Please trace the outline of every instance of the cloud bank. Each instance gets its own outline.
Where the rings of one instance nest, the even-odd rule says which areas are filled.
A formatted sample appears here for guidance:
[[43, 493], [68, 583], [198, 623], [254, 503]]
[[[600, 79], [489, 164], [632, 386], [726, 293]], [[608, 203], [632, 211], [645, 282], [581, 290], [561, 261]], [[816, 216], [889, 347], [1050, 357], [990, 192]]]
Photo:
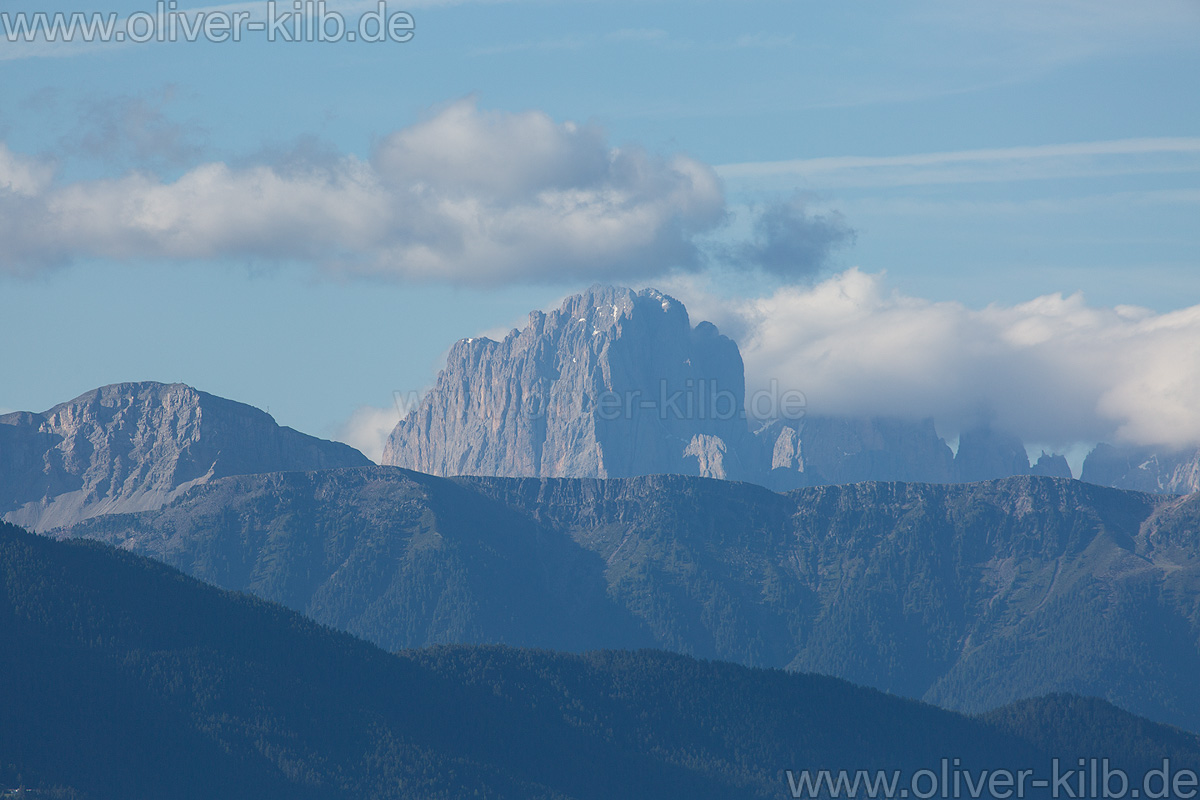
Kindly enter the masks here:
[[[709, 166], [683, 155], [659, 156], [634, 147], [612, 147], [599, 127], [555, 121], [540, 112], [482, 112], [471, 99], [455, 102], [424, 120], [381, 139], [368, 160], [350, 156], [237, 166], [217, 162], [198, 165], [171, 181], [141, 170], [108, 180], [57, 182], [53, 165], [17, 154], [0, 144], [0, 270], [18, 274], [84, 259], [180, 261], [220, 259], [308, 262], [343, 275], [365, 275], [408, 280], [477, 283], [616, 280], [662, 274], [670, 269], [699, 269], [707, 263], [693, 239], [726, 223], [726, 204], [718, 178]], [[823, 222], [801, 214], [778, 213], [765, 222], [771, 241], [784, 243], [763, 251], [762, 265], [774, 272], [808, 273], [830, 235]], [[789, 267], [785, 259], [795, 251], [804, 257]]]
[[851, 269], [811, 287], [784, 287], [762, 297], [731, 302], [704, 290], [693, 280], [671, 288], [687, 303], [695, 319], [711, 319], [739, 342], [746, 365], [748, 391], [767, 386], [772, 377], [806, 394], [811, 413], [841, 415], [894, 415], [914, 418], [933, 417], [946, 437], [984, 421], [1015, 431], [1027, 441], [1058, 445], [1102, 441], [1169, 447], [1200, 445], [1200, 305], [1164, 314], [1136, 307], [1089, 307], [1082, 295], [1046, 295], [1018, 305], [973, 309], [956, 302], [935, 302], [889, 290], [883, 277]]
[[332, 438], [354, 447], [377, 464], [381, 463], [384, 445], [389, 435], [401, 419], [401, 414], [395, 406], [383, 407], [361, 406], [335, 431]]

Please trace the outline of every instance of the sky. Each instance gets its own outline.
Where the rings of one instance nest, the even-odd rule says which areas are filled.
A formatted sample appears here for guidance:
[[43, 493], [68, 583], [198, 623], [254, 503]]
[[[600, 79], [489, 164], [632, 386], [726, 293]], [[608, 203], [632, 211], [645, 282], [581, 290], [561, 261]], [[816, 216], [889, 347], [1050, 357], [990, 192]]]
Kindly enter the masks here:
[[[135, 380], [178, 381], [268, 410], [281, 424], [371, 449], [398, 416], [393, 398], [431, 385], [453, 340], [523, 325], [527, 315], [595, 282], [664, 288], [740, 342], [752, 387], [777, 378], [804, 391], [813, 410], [934, 417], [946, 437], [983, 418], [1017, 431], [1029, 442], [1073, 452], [1102, 439], [1168, 447], [1200, 443], [1200, 166], [1200, 7], [1196, 0], [821, 3], [787, 0], [592, 2], [422, 2], [327, 2], [356, 31], [364, 13], [408, 14], [408, 41], [287, 41], [248, 31], [239, 41], [10, 42], [0, 21], [0, 409], [42, 410], [102, 384]], [[154, 2], [4, 2], [0, 12], [103, 12], [135, 39]], [[178, 0], [172, 10], [266, 20], [266, 2], [216, 6]]]

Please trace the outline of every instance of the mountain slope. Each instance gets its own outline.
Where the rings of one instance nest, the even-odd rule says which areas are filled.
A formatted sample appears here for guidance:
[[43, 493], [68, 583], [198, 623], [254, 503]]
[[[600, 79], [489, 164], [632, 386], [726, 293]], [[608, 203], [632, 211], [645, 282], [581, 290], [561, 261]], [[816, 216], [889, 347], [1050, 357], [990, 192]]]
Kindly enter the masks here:
[[159, 511], [99, 518], [58, 534], [95, 538], [158, 558], [221, 586], [254, 592], [393, 649], [427, 644], [492, 642], [563, 649], [653, 646], [746, 664], [820, 672], [971, 712], [1054, 691], [1096, 695], [1156, 719], [1200, 730], [1200, 688], [1188, 676], [1200, 672], [1200, 496], [1178, 500], [1115, 490], [1062, 479], [1020, 477], [969, 485], [863, 484], [802, 489], [783, 496], [750, 484], [673, 476], [620, 479], [441, 479], [386, 467], [324, 473], [252, 476], [213, 481]]
[[0, 517], [38, 531], [69, 524], [97, 515], [158, 508], [193, 486], [216, 478], [236, 474], [362, 466], [371, 462], [347, 445], [317, 439], [278, 425], [266, 412], [181, 385], [146, 382], [108, 385], [39, 414], [20, 412], [0, 416]]
[[670, 472], [734, 477], [742, 468], [736, 456], [748, 435], [742, 403], [744, 392], [743, 365], [736, 345], [708, 322], [693, 327], [682, 304], [660, 293], [595, 286], [549, 313], [531, 312], [528, 326], [499, 342], [484, 338], [462, 340], [454, 345], [434, 388], [411, 415], [397, 425], [384, 448], [383, 463], [440, 475], [569, 476], [604, 477]]
[[[0, 524], [0, 754], [0, 783], [59, 788], [58, 795], [91, 798], [446, 798], [779, 797], [787, 790], [783, 770], [808, 768], [923, 769], [953, 755], [967, 767], [1045, 767], [1051, 754], [1071, 758], [1082, 753], [1072, 736], [1080, 717], [1069, 712], [1053, 717], [1050, 746], [1034, 745], [1012, 720], [1046, 715], [1036, 702], [1010, 711], [999, 726], [826, 678], [752, 669], [647, 651], [574, 656], [496, 648], [450, 648], [394, 656], [259, 600], [218, 591], [147, 560], [92, 544], [55, 542]], [[1117, 714], [1114, 727], [1093, 733], [1107, 756], [1129, 768], [1142, 767], [1147, 753], [1169, 752], [1189, 764], [1200, 763], [1198, 738]]]
[[557, 477], [601, 478], [677, 474], [750, 481], [778, 490], [869, 480], [903, 480], [929, 482], [971, 481], [1031, 472], [1022, 444], [1014, 436], [985, 428], [964, 432], [961, 456], [957, 460], [930, 420], [807, 416], [804, 396], [778, 387], [747, 395], [739, 346], [706, 321], [693, 326], [683, 304], [662, 292], [598, 286], [565, 299], [558, 310], [531, 312], [528, 325], [498, 341], [485, 338], [462, 339], [451, 348], [434, 387], [388, 437], [382, 463], [442, 476]]
[[430, 644], [487, 642], [562, 649], [651, 645], [654, 640], [635, 617], [608, 597], [600, 558], [571, 540], [456, 482], [396, 469], [378, 468], [246, 476], [213, 481], [157, 512], [99, 517], [71, 531], [155, 557], [219, 586], [252, 592], [393, 650]]
[[758, 462], [770, 466], [770, 472], [755, 481], [780, 492], [810, 486], [868, 481], [912, 481], [946, 483], [958, 480], [959, 472], [954, 453], [937, 433], [932, 419], [919, 422], [883, 418], [861, 419], [806, 415], [803, 419], [791, 421], [778, 420], [755, 431], [759, 445], [770, 449]]
[[1083, 464], [1082, 478], [1087, 481], [1121, 488], [1157, 493], [1182, 494], [1200, 491], [1200, 449], [1176, 451], [1161, 451], [1148, 447], [1116, 447], [1106, 444], [1099, 444], [1088, 455]]

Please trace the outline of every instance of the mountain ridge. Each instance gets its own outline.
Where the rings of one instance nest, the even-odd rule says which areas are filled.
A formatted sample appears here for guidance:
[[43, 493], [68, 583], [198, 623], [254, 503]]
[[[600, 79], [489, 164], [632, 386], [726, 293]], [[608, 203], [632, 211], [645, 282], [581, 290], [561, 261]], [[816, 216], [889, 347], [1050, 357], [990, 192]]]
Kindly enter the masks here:
[[1188, 494], [1200, 491], [1200, 448], [1185, 448], [1165, 451], [1150, 447], [1117, 446], [1101, 443], [1089, 453], [1083, 464], [1081, 478], [1088, 481], [1121, 488], [1167, 494]]
[[[707, 322], [693, 327], [684, 306], [675, 299], [654, 290], [633, 290], [595, 285], [584, 293], [567, 298], [558, 310], [530, 313], [527, 327], [511, 331], [503, 340], [463, 339], [453, 345], [434, 388], [387, 439], [382, 463], [439, 475], [474, 474], [604, 477], [665, 472], [692, 474], [726, 470], [723, 451], [694, 456], [702, 463], [707, 456], [720, 464], [688, 463], [688, 447], [704, 450], [703, 437], [717, 437], [731, 447], [745, 437], [742, 366], [736, 345]], [[676, 399], [696, 400], [696, 389], [703, 381], [702, 395], [738, 398], [734, 407], [697, 416], [698, 408], [673, 405]]]
[[611, 479], [524, 478], [439, 478], [394, 468], [232, 477], [210, 482], [158, 511], [98, 518], [53, 535], [92, 537], [160, 559], [227, 588], [250, 591], [392, 649], [443, 643], [500, 643], [571, 650], [651, 645], [700, 657], [827, 674], [969, 712], [1059, 690], [1099, 695], [1158, 720], [1200, 730], [1200, 691], [1185, 676], [1200, 666], [1200, 604], [1200, 545], [1190, 533], [1200, 524], [1200, 495], [1180, 499], [1111, 489], [1066, 479], [1023, 476], [975, 484], [868, 483], [808, 488], [780, 494], [754, 484], [674, 475]]
[[1025, 473], [1072, 477], [1065, 459], [1047, 453], [1032, 467], [1023, 444], [1012, 434], [981, 425], [962, 432], [958, 454], [952, 452], [930, 419], [846, 418], [808, 414], [804, 395], [772, 384], [772, 390], [747, 396], [743, 362], [737, 344], [706, 321], [693, 325], [682, 302], [658, 291], [595, 285], [548, 312], [533, 311], [525, 328], [512, 330], [501, 340], [464, 338], [453, 345], [431, 391], [389, 434], [380, 463], [442, 476], [471, 475], [503, 477], [621, 477], [665, 473], [750, 481], [778, 490], [868, 480], [968, 482]]
[[368, 465], [370, 461], [348, 445], [320, 440], [279, 425], [264, 411], [180, 384], [141, 382], [108, 385], [88, 392], [41, 413], [16, 412], [0, 416], [0, 518], [40, 531], [103, 514], [159, 508], [194, 485], [232, 474]]
[[[616, 797], [770, 798], [787, 791], [786, 769], [935, 769], [942, 758], [960, 758], [965, 768], [1049, 768], [1050, 759], [1102, 754], [1137, 776], [1169, 757], [1176, 766], [1200, 764], [1200, 737], [1125, 714], [1100, 701], [1058, 697], [1032, 700], [973, 719], [827, 677], [753, 669], [653, 651], [566, 654], [493, 647], [440, 648], [394, 655], [261, 600], [215, 589], [158, 563], [91, 542], [56, 542], [0, 523], [0, 717], [0, 789], [25, 785], [46, 796], [94, 800], [133, 798], [312, 800], [488, 797], [498, 800], [599, 800]], [[1107, 723], [1080, 735], [1075, 727], [1099, 718]]]

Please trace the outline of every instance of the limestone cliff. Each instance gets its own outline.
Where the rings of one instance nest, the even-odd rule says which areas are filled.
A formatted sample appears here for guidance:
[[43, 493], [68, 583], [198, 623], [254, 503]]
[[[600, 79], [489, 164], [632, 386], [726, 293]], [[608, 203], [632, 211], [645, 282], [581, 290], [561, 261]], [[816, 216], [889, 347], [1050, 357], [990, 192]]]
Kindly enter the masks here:
[[438, 475], [471, 475], [612, 477], [659, 473], [675, 473], [735, 478], [745, 473], [737, 457], [748, 434], [744, 412], [743, 364], [736, 345], [705, 321], [693, 328], [684, 305], [662, 293], [596, 286], [566, 300], [557, 311], [531, 313], [528, 326], [497, 341], [484, 338], [462, 340], [453, 346], [435, 386], [418, 408], [395, 428], [384, 450], [383, 463]]

